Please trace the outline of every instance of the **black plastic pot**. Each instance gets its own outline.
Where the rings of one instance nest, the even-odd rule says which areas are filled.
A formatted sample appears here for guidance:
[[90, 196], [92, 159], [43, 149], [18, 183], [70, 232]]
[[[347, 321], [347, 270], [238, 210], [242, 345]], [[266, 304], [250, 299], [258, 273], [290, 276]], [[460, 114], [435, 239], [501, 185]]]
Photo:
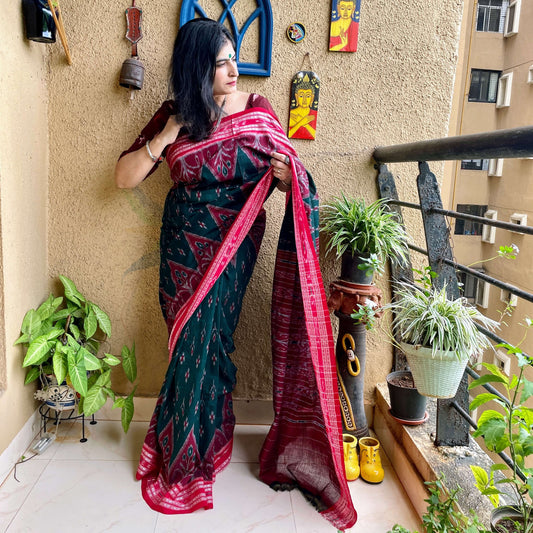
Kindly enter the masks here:
[[342, 255], [341, 262], [341, 273], [340, 278], [345, 281], [358, 284], [367, 285], [371, 284], [373, 280], [373, 274], [367, 275], [365, 270], [359, 269], [359, 265], [363, 265], [363, 260], [365, 256], [357, 255], [352, 256], [350, 252], [346, 252]]
[[43, 43], [53, 43], [56, 39], [56, 28], [51, 11], [46, 0], [22, 0], [22, 8], [25, 21], [27, 39]]
[[426, 420], [426, 410], [427, 398], [419, 393], [416, 388], [393, 383], [393, 380], [400, 378], [409, 378], [412, 383], [412, 375], [410, 371], [396, 371], [389, 374], [387, 378], [391, 407], [391, 414], [400, 421], [412, 424], [421, 423]]

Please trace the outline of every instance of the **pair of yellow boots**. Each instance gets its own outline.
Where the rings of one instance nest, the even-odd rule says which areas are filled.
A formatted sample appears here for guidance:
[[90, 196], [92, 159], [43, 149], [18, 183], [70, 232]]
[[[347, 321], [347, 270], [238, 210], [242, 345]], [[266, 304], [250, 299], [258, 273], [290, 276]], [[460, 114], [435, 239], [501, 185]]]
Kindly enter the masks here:
[[384, 478], [384, 470], [382, 466], [379, 450], [380, 444], [378, 440], [371, 437], [364, 437], [359, 439], [359, 444], [361, 459], [359, 463], [357, 451], [357, 438], [349, 434], [343, 434], [344, 460], [347, 480], [352, 481], [356, 479], [360, 476], [365, 482], [377, 484], [382, 482]]

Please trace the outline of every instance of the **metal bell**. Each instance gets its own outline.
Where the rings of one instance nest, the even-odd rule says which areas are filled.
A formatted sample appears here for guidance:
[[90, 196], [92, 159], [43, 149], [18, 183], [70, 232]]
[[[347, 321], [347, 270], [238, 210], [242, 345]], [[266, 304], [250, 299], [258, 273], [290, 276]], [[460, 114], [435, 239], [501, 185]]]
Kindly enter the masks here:
[[128, 88], [138, 90], [142, 89], [145, 69], [141, 61], [133, 57], [125, 60], [122, 66], [119, 80], [120, 86]]

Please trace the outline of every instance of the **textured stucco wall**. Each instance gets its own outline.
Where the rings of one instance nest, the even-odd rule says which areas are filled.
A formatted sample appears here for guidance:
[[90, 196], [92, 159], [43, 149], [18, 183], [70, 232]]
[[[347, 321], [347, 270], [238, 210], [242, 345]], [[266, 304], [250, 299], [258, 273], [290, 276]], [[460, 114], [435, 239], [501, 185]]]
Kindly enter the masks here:
[[[139, 44], [139, 54], [146, 68], [145, 87], [130, 101], [128, 92], [117, 85], [120, 66], [131, 52], [125, 34], [124, 10], [130, 2], [114, 3], [103, 10], [87, 9], [86, 1], [72, 0], [63, 7], [74, 64], [67, 66], [60, 48], [56, 46], [50, 62], [50, 177], [49, 256], [51, 276], [63, 273], [73, 278], [84, 292], [111, 314], [114, 326], [112, 349], [118, 350], [123, 342], [136, 341], [141, 379], [138, 395], [152, 395], [158, 393], [167, 362], [166, 333], [157, 300], [157, 249], [161, 210], [170, 182], [167, 169], [161, 169], [135, 191], [116, 191], [111, 177], [118, 154], [129, 145], [167, 94], [167, 67], [178, 22], [180, 3], [173, 0], [142, 0], [144, 37]], [[362, 1], [359, 50], [356, 54], [327, 52], [330, 2], [272, 1], [274, 23], [273, 66], [271, 78], [241, 77], [240, 89], [261, 93], [270, 99], [283, 125], [287, 124], [291, 77], [301, 68], [305, 52], [309, 52], [312, 69], [320, 76], [321, 86], [317, 141], [294, 141], [295, 147], [315, 179], [323, 201], [341, 191], [371, 200], [376, 198], [375, 173], [370, 157], [374, 146], [444, 136], [447, 131], [462, 2], [433, 0]], [[235, 360], [239, 368], [238, 398], [268, 398], [271, 392], [269, 333], [267, 329], [274, 250], [283, 202], [281, 193], [268, 201], [269, 228], [246, 300], [237, 334]], [[379, 331], [369, 336], [366, 384], [368, 400], [374, 383], [383, 380], [391, 361], [390, 348]], [[307, 25], [308, 37], [296, 46], [285, 38], [286, 26], [297, 19]], [[323, 272], [326, 283], [338, 276], [338, 265], [322, 256]], [[413, 174], [398, 179], [401, 189], [413, 185]]]
[[25, 371], [21, 368], [22, 356], [21, 348], [12, 346], [19, 334], [21, 322], [26, 310], [37, 305], [46, 297], [48, 288], [47, 263], [47, 223], [48, 139], [46, 46], [25, 40], [20, 2], [8, 2], [3, 7], [3, 32], [0, 50], [0, 114], [2, 121], [0, 132], [0, 243], [0, 365], [5, 377], [0, 396], [0, 419], [2, 423], [0, 434], [0, 453], [8, 446], [35, 409], [32, 386], [23, 386]]

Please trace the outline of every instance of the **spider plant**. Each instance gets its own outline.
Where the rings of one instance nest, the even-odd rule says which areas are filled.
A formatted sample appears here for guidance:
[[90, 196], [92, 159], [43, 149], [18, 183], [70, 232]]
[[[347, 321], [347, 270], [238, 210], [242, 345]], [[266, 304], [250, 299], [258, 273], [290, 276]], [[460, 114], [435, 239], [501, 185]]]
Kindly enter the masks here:
[[483, 315], [474, 307], [467, 305], [465, 298], [448, 299], [445, 285], [441, 290], [434, 288], [422, 289], [406, 283], [398, 283], [395, 289], [396, 299], [386, 307], [394, 311], [394, 329], [404, 343], [431, 348], [431, 354], [434, 358], [438, 352], [454, 352], [459, 360], [467, 360], [472, 356], [479, 354], [485, 349], [492, 346], [486, 336], [476, 327], [476, 322], [490, 330], [494, 330], [498, 326], [497, 322]]
[[328, 251], [335, 251], [337, 258], [348, 252], [352, 257], [358, 254], [365, 257], [366, 266], [361, 267], [369, 273], [373, 271], [379, 274], [383, 273], [385, 260], [390, 259], [400, 263], [405, 262], [407, 255], [407, 243], [405, 231], [397, 213], [390, 210], [387, 204], [387, 199], [380, 199], [368, 205], [362, 200], [353, 199], [343, 195], [334, 199], [329, 205], [325, 205], [322, 210], [322, 229], [330, 236]]

